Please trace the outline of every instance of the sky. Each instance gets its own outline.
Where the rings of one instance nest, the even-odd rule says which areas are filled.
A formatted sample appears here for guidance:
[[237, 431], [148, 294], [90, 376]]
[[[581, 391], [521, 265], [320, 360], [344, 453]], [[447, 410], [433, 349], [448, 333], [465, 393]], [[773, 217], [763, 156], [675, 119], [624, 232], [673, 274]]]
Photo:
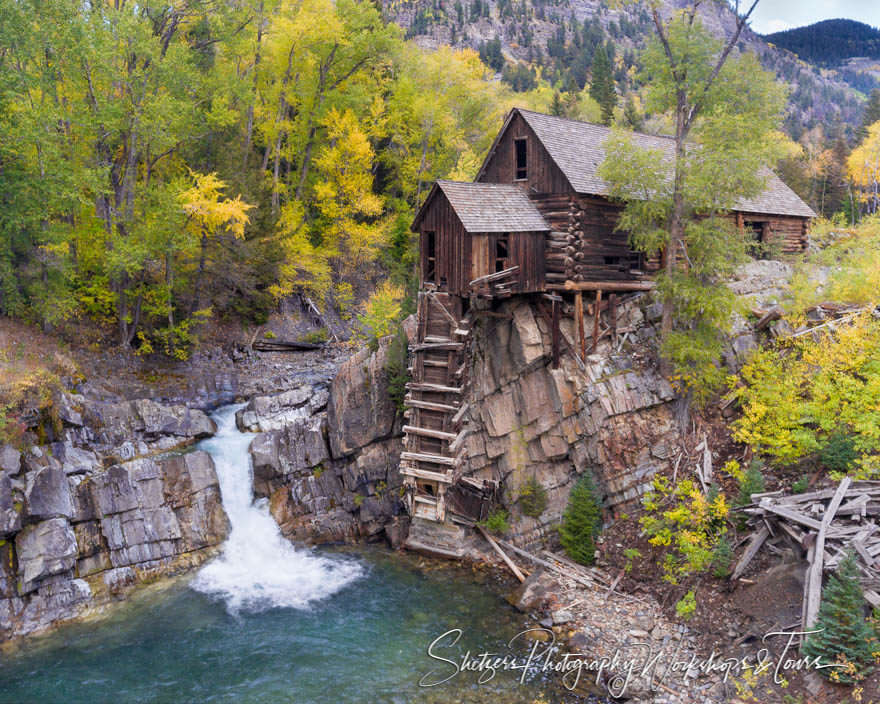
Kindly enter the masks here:
[[751, 28], [761, 34], [765, 34], [810, 24], [827, 19], [843, 18], [856, 20], [880, 28], [880, 0], [760, 0], [751, 17]]

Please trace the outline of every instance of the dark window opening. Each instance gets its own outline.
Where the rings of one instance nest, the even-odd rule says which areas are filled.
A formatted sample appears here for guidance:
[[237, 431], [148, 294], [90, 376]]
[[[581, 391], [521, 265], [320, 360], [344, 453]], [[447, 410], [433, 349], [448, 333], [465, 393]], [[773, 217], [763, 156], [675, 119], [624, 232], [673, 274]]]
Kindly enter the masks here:
[[523, 180], [527, 178], [527, 140], [523, 138], [514, 140], [515, 154], [515, 180]]
[[770, 223], [765, 221], [746, 221], [743, 223], [746, 233], [746, 242], [749, 254], [753, 257], [760, 259], [773, 259], [773, 248], [771, 242], [771, 236]]
[[426, 245], [426, 256], [424, 276], [424, 281], [434, 281], [436, 274], [436, 237], [433, 231], [425, 231]]
[[420, 492], [429, 496], [435, 496], [434, 486], [432, 484], [424, 483], [419, 483], [418, 486]]
[[498, 237], [495, 242], [495, 256], [494, 273], [498, 273], [508, 268], [509, 256], [509, 241], [507, 237]]

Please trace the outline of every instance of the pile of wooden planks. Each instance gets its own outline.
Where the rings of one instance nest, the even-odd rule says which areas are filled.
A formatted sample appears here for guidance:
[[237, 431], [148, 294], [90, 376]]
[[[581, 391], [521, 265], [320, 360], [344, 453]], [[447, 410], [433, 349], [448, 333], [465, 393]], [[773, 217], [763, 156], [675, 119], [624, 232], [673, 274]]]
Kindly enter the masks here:
[[880, 520], [880, 481], [853, 481], [846, 476], [837, 487], [801, 494], [783, 495], [781, 491], [752, 495], [752, 504], [740, 509], [750, 516], [750, 522], [756, 529], [730, 579], [738, 579], [763, 545], [777, 552], [783, 542], [805, 557], [809, 565], [805, 581], [802, 621], [805, 630], [815, 625], [820, 603], [823, 573], [834, 571], [848, 552], [853, 552], [858, 560], [866, 600], [873, 606], [880, 607]]

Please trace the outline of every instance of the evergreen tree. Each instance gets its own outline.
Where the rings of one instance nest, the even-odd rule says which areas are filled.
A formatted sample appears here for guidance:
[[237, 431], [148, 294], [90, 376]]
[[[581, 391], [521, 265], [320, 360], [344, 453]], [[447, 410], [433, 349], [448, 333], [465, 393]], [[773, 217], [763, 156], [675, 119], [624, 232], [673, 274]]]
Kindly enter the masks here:
[[810, 636], [804, 646], [803, 653], [810, 658], [820, 657], [824, 664], [839, 662], [844, 663], [846, 667], [821, 669], [821, 673], [833, 680], [849, 684], [864, 678], [874, 667], [874, 659], [872, 655], [874, 634], [863, 613], [864, 597], [859, 580], [859, 570], [854, 556], [850, 553], [841, 563], [836, 573], [832, 575], [822, 593], [822, 600], [815, 628], [818, 632]]
[[592, 79], [590, 87], [590, 95], [600, 106], [602, 113], [601, 124], [610, 125], [613, 117], [613, 110], [617, 103], [614, 80], [608, 55], [604, 47], [600, 45], [594, 56], [592, 70]]
[[595, 563], [595, 539], [601, 527], [600, 497], [591, 472], [587, 470], [572, 489], [559, 531], [561, 544], [568, 556], [582, 564], [589, 565]]
[[866, 106], [858, 136], [861, 141], [868, 135], [868, 127], [876, 122], [880, 119], [880, 89], [876, 88], [870, 93]]
[[549, 107], [550, 114], [556, 116], [565, 116], [565, 110], [563, 102], [559, 91], [556, 91], [553, 96], [551, 103]]

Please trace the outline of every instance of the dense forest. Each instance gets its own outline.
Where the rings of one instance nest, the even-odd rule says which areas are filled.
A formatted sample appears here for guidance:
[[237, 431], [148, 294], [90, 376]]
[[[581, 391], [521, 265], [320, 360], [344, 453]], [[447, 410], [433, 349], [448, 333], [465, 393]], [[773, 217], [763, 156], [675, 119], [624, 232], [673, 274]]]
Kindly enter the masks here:
[[765, 39], [777, 46], [788, 50], [796, 54], [803, 60], [818, 65], [830, 67], [839, 65], [847, 59], [855, 57], [874, 59], [880, 58], [880, 30], [863, 23], [846, 19], [832, 19], [805, 26], [766, 35]]
[[58, 0], [2, 4], [0, 23], [0, 311], [52, 327], [77, 318], [113, 328], [117, 344], [184, 357], [202, 320], [230, 315], [258, 323], [280, 298], [293, 294], [345, 311], [383, 269], [401, 287], [411, 269], [408, 223], [431, 181], [439, 176], [470, 175], [513, 99], [503, 87], [487, 82], [487, 70], [474, 51], [423, 51], [406, 41], [399, 26], [385, 22], [373, 4], [354, 0], [264, 0], [258, 3], [158, 2], [83, 3]]

